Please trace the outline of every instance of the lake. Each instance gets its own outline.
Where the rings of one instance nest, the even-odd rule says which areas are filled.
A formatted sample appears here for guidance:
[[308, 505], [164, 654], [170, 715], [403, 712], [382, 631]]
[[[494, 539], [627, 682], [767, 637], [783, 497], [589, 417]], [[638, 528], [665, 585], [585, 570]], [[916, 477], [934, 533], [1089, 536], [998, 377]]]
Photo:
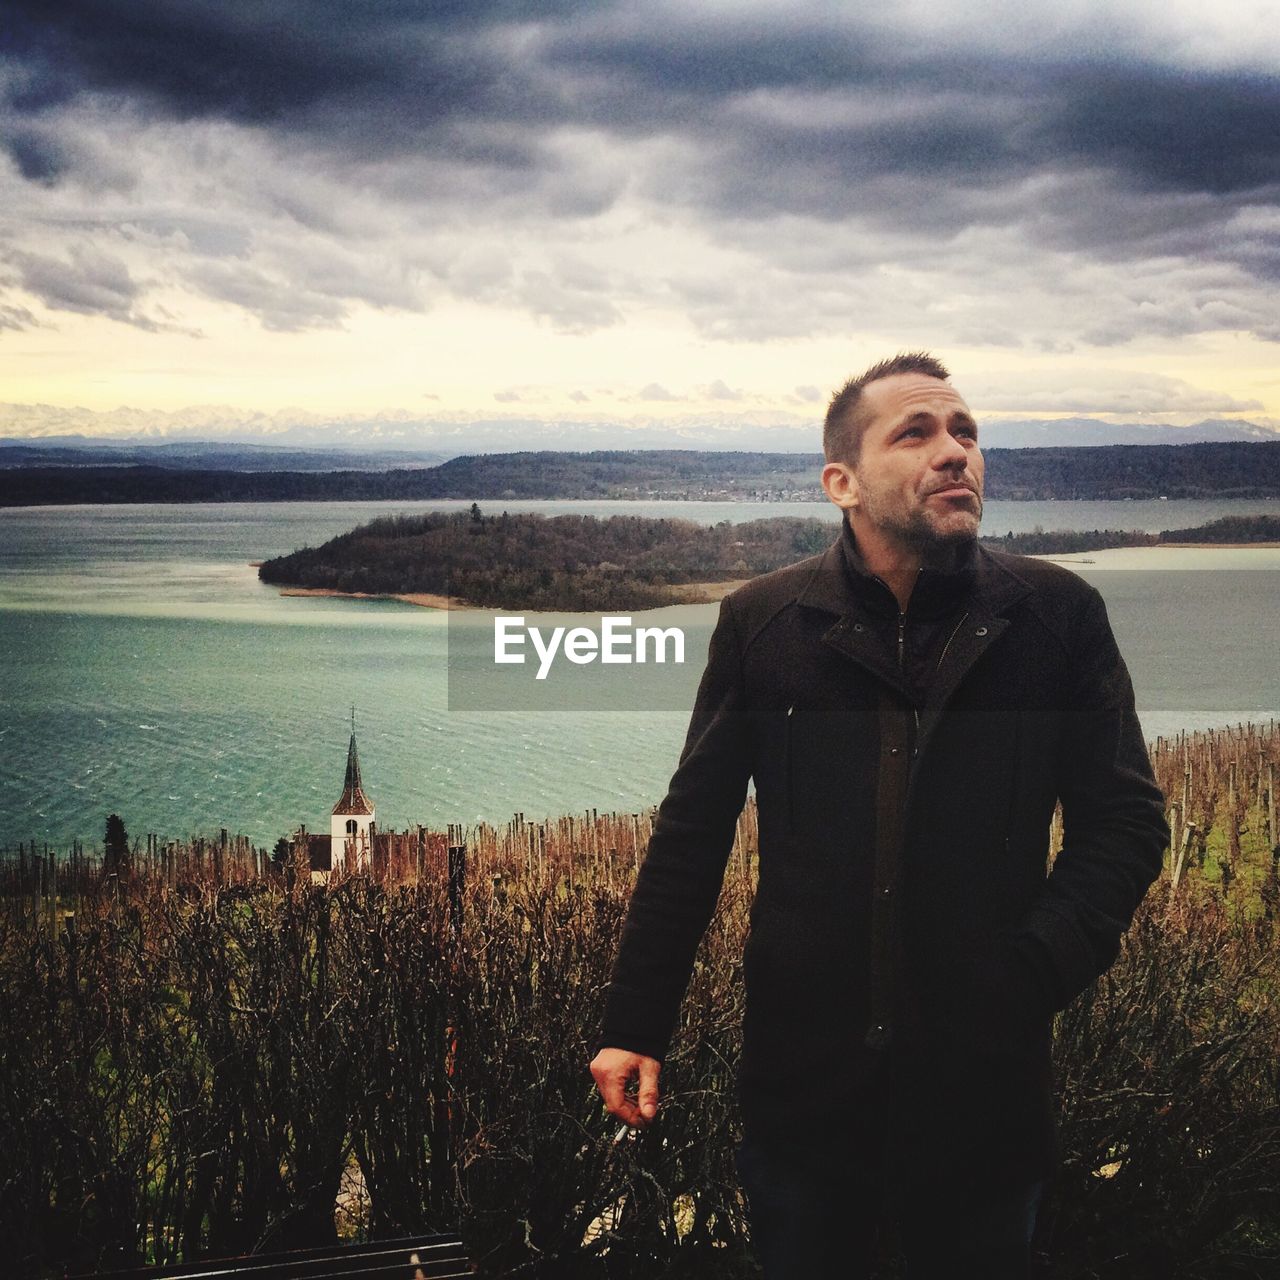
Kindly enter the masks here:
[[[250, 562], [319, 542], [382, 513], [467, 509], [467, 502], [233, 504], [32, 508], [0, 510], [0, 675], [5, 693], [0, 730], [0, 847], [31, 840], [65, 846], [75, 837], [99, 843], [108, 812], [120, 812], [132, 837], [210, 835], [225, 827], [267, 845], [300, 824], [324, 830], [342, 784], [351, 705], [355, 705], [364, 779], [383, 829], [574, 812], [643, 809], [660, 800], [678, 753], [716, 606], [689, 606], [642, 615], [687, 630], [687, 664], [647, 673], [654, 685], [623, 710], [584, 709], [565, 682], [541, 710], [450, 711], [446, 662], [463, 642], [442, 613], [392, 602], [286, 597], [260, 583]], [[1153, 548], [1064, 557], [1102, 591], [1133, 676], [1147, 736], [1280, 715], [1280, 677], [1275, 656], [1280, 628], [1280, 550]], [[1224, 515], [1276, 511], [1267, 501], [988, 503], [983, 530], [1188, 527]], [[678, 516], [705, 522], [799, 515], [838, 519], [827, 504], [511, 502], [484, 511]]]

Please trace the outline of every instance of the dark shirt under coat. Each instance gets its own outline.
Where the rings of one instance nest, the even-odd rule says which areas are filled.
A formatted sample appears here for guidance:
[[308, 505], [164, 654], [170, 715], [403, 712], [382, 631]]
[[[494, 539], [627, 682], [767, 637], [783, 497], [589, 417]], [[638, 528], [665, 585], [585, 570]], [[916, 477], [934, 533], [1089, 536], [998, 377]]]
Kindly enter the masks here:
[[[680, 763], [663, 804], [629, 905], [599, 1043], [664, 1058], [700, 937], [714, 909], [749, 778], [755, 778], [759, 824], [759, 878], [744, 958], [746, 1005], [739, 1084], [745, 1124], [762, 1141], [839, 1151], [873, 1129], [905, 1163], [993, 1178], [1039, 1176], [1053, 1165], [1049, 1030], [1053, 1015], [1110, 965], [1134, 911], [1161, 866], [1169, 831], [1135, 712], [1131, 685], [1097, 591], [1058, 565], [974, 548], [949, 570], [923, 569], [904, 615], [887, 586], [866, 572], [847, 527], [827, 553], [752, 581], [723, 601]], [[1060, 799], [1064, 818], [1064, 848], [1048, 869], [1049, 822]]]

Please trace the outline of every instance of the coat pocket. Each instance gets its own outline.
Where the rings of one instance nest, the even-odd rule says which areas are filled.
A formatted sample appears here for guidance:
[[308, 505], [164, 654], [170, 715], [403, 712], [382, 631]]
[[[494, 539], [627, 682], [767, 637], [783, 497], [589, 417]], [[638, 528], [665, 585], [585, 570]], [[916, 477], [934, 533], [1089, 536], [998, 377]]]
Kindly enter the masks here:
[[792, 856], [813, 860], [847, 860], [851, 849], [865, 847], [865, 835], [874, 819], [874, 754], [877, 731], [873, 718], [862, 709], [795, 698], [777, 703], [770, 714], [768, 744], [757, 779], [763, 826], [787, 844]]

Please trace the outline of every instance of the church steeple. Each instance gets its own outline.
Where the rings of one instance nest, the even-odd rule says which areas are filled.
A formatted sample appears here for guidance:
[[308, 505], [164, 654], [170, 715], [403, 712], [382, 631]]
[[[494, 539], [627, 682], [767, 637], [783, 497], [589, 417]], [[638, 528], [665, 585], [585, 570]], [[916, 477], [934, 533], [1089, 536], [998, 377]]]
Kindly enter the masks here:
[[365, 794], [365, 788], [360, 785], [360, 757], [356, 753], [356, 735], [352, 732], [351, 743], [347, 749], [347, 779], [342, 786], [342, 798], [333, 807], [334, 814], [345, 813], [371, 814], [374, 810], [374, 806]]
[[343, 793], [333, 811], [334, 815], [345, 814], [372, 815], [374, 811], [373, 806], [363, 791], [355, 733], [353, 725], [349, 746]]
[[374, 806], [363, 789], [355, 732], [355, 710], [352, 706], [352, 722], [343, 792], [332, 812], [331, 827], [332, 869], [360, 870], [369, 868], [372, 856], [374, 833]]

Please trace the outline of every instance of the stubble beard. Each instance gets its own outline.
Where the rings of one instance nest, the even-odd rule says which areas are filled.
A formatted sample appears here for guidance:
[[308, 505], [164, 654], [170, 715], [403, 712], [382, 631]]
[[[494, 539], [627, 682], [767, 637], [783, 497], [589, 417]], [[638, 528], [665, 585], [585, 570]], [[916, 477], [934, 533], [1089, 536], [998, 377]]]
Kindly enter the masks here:
[[946, 557], [977, 541], [983, 506], [982, 496], [975, 492], [973, 497], [977, 507], [976, 513], [969, 507], [936, 515], [925, 504], [928, 499], [906, 511], [899, 510], [893, 501], [882, 501], [879, 494], [863, 491], [863, 508], [871, 523], [928, 560], [939, 556]]

